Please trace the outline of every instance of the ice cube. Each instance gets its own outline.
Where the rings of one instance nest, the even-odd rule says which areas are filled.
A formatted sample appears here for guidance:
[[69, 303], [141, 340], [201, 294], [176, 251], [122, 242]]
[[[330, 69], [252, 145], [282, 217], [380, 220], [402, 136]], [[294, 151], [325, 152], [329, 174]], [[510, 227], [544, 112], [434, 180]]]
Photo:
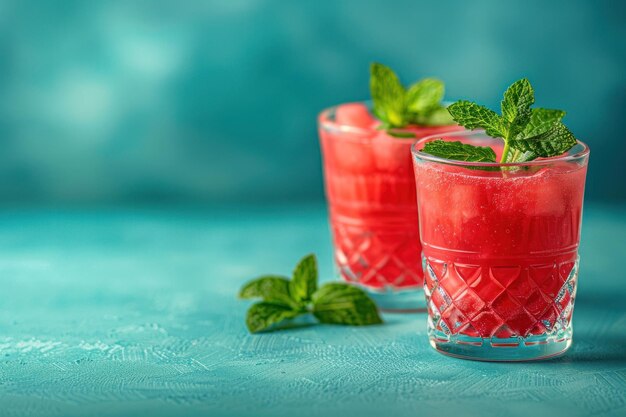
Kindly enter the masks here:
[[371, 114], [367, 106], [361, 103], [347, 103], [336, 108], [335, 119], [338, 124], [362, 128], [373, 128], [377, 123], [376, 119]]

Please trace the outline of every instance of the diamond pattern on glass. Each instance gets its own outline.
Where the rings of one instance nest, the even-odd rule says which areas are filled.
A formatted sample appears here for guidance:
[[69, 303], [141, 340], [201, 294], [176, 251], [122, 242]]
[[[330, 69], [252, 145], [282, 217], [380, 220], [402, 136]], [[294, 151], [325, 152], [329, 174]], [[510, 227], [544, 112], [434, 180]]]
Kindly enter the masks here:
[[380, 227], [364, 227], [352, 224], [345, 224], [335, 219], [332, 223], [332, 229], [335, 247], [335, 259], [342, 276], [347, 281], [357, 282], [362, 285], [375, 288], [391, 287], [396, 288], [421, 287], [423, 283], [422, 267], [419, 254], [421, 250], [417, 225], [406, 225], [399, 228], [390, 228], [387, 224]]
[[529, 344], [539, 336], [560, 340], [571, 335], [571, 320], [576, 291], [579, 260], [541, 265], [484, 266], [449, 263], [438, 259], [424, 257], [423, 261], [426, 274], [424, 287], [429, 313], [429, 334], [437, 340], [462, 342], [472, 339], [486, 341], [495, 346], [509, 346], [521, 343]]

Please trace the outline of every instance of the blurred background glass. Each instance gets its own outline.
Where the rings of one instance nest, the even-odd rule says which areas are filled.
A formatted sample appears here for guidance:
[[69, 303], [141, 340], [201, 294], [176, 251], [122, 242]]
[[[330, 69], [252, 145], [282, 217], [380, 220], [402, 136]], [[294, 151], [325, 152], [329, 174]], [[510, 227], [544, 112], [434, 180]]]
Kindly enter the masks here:
[[621, 124], [626, 105], [626, 3], [618, 1], [457, 1], [426, 2], [377, 0], [367, 1], [277, 1], [249, 0], [197, 1], [19, 1], [0, 2], [0, 203], [62, 204], [155, 202], [240, 203], [321, 202], [324, 195], [315, 117], [324, 106], [368, 98], [368, 64], [375, 59], [396, 69], [405, 83], [426, 76], [438, 76], [447, 82], [447, 99], [470, 98], [497, 109], [502, 91], [512, 82], [526, 75], [534, 85], [539, 106], [567, 110], [566, 125], [593, 149], [586, 196], [591, 201], [626, 201], [625, 163], [626, 135]]

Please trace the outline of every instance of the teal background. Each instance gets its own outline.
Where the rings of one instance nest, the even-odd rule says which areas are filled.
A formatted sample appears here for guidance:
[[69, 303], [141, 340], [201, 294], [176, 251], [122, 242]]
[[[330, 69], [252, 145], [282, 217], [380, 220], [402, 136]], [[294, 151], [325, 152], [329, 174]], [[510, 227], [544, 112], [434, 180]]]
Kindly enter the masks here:
[[[626, 278], [620, 263], [626, 252], [625, 136], [622, 129], [626, 97], [626, 3], [618, 1], [560, 1], [220, 0], [69, 1], [0, 0], [0, 417], [203, 416], [475, 416], [625, 416], [626, 407]], [[428, 347], [425, 314], [385, 314], [386, 325], [360, 328], [318, 325], [253, 336], [243, 326], [248, 303], [235, 298], [243, 282], [263, 273], [288, 274], [304, 253], [318, 254], [321, 281], [335, 280], [315, 120], [320, 109], [337, 103], [368, 98], [368, 64], [374, 59], [391, 65], [406, 83], [431, 74], [447, 80], [449, 99], [472, 98], [495, 109], [505, 87], [524, 75], [535, 85], [539, 105], [568, 110], [567, 125], [592, 147], [580, 253], [580, 280], [574, 316], [574, 344], [566, 356], [546, 362], [518, 364], [479, 363], [450, 359]]]
[[294, 201], [323, 202], [320, 158], [315, 124], [317, 112], [329, 105], [368, 98], [368, 64], [375, 59], [396, 68], [405, 83], [424, 76], [439, 76], [448, 82], [448, 99], [472, 98], [495, 109], [503, 90], [513, 81], [527, 75], [536, 89], [540, 106], [566, 109], [568, 126], [592, 148], [587, 194], [588, 200], [620, 202], [626, 199], [623, 156], [626, 146], [622, 123], [626, 100], [626, 3], [618, 1], [452, 1], [430, 2], [400, 1], [277, 1], [245, 0], [213, 1], [32, 1], [6, 0], [0, 7], [0, 203], [70, 204], [147, 202], [256, 203]]

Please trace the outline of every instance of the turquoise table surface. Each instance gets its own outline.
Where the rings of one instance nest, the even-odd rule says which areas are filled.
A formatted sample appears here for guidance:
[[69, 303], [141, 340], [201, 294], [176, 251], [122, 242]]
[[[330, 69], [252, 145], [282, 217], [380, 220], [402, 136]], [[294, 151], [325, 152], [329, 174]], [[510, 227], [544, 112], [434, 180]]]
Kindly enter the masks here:
[[472, 362], [444, 357], [428, 346], [424, 314], [385, 314], [385, 325], [361, 328], [314, 326], [261, 335], [249, 335], [243, 325], [247, 302], [237, 300], [235, 294], [242, 282], [263, 272], [289, 273], [297, 260], [309, 251], [318, 253], [323, 279], [334, 279], [329, 235], [324, 207], [183, 209], [0, 210], [0, 416], [9, 416], [289, 416], [507, 416], [626, 416], [626, 275], [619, 265], [626, 259], [626, 213], [625, 209], [587, 205], [584, 220], [579, 293], [574, 313], [574, 346], [564, 357], [544, 362], [505, 364]]

